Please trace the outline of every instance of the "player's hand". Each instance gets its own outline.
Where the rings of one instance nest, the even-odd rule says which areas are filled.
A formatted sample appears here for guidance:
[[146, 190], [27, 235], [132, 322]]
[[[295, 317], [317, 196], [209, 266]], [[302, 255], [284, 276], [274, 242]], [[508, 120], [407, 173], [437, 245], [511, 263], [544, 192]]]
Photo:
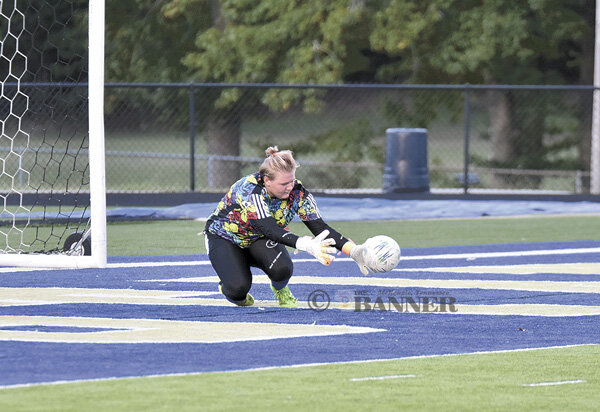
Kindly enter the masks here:
[[[365, 276], [369, 274], [369, 268], [367, 267], [366, 258], [365, 254], [366, 252], [364, 245], [360, 244], [351, 244], [348, 254], [357, 264], [360, 270]], [[343, 248], [346, 249], [346, 244]]]
[[324, 265], [329, 265], [335, 258], [332, 254], [336, 253], [336, 249], [331, 246], [335, 244], [335, 240], [331, 238], [325, 238], [329, 235], [329, 230], [325, 230], [314, 238], [307, 236], [299, 237], [296, 243], [296, 249], [304, 251], [315, 257], [318, 261]]

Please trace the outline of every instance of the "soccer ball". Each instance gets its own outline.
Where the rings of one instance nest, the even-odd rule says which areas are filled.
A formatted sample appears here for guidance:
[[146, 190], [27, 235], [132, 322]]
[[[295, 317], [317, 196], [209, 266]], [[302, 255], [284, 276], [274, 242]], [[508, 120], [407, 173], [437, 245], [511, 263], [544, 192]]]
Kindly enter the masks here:
[[364, 254], [367, 268], [373, 272], [389, 272], [397, 266], [400, 260], [401, 252], [400, 248], [396, 241], [390, 237], [383, 235], [379, 235], [367, 239], [364, 244]]

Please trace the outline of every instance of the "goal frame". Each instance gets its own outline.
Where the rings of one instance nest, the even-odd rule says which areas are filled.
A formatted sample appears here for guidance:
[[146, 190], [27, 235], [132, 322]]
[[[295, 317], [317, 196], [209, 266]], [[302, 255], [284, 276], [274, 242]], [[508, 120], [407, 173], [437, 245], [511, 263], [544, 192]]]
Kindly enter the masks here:
[[105, 0], [89, 0], [88, 13], [88, 101], [88, 122], [90, 185], [90, 214], [91, 244], [91, 256], [78, 256], [62, 254], [20, 253], [0, 253], [0, 266], [38, 267], [59, 268], [105, 268], [107, 263], [106, 210], [105, 164], [104, 124], [104, 66]]

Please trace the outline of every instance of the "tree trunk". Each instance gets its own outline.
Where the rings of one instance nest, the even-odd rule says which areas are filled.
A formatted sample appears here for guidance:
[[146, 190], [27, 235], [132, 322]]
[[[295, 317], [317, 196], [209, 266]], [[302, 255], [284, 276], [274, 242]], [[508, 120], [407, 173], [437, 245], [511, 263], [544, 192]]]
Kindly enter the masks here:
[[[241, 162], [237, 160], [219, 158], [218, 156], [240, 156], [241, 116], [235, 105], [228, 109], [217, 109], [213, 108], [207, 119], [207, 150], [208, 154], [217, 156], [209, 161], [208, 179], [209, 188], [221, 190], [225, 190], [241, 177]], [[210, 0], [211, 4], [211, 14], [213, 26], [222, 32], [225, 30], [227, 23], [222, 13], [220, 2], [219, 0]]]
[[[208, 116], [207, 131], [208, 140], [207, 143], [208, 154], [220, 156], [240, 156], [241, 117], [234, 110], [222, 111], [215, 110]], [[209, 187], [217, 189], [225, 189], [241, 177], [241, 162], [235, 160], [227, 159], [213, 158], [209, 164]]]
[[[512, 129], [512, 115], [510, 102], [506, 92], [494, 90], [487, 92], [486, 98], [490, 119], [490, 133], [493, 152], [491, 156], [491, 162], [494, 167], [503, 167], [515, 156], [514, 143], [514, 133]], [[500, 174], [493, 174], [491, 183], [494, 188], [501, 188], [507, 186], [507, 176]]]
[[[513, 101], [511, 107], [513, 111], [513, 149], [515, 153], [514, 166], [523, 169], [543, 170], [547, 168], [548, 164], [544, 147], [545, 121], [546, 113], [548, 112], [546, 99], [542, 98], [534, 92], [520, 92], [518, 103]], [[515, 187], [531, 189], [538, 188], [541, 184], [543, 180], [543, 176], [529, 175], [519, 176], [513, 183]]]
[[211, 15], [213, 26], [222, 32], [225, 30], [226, 24], [225, 18], [223, 17], [222, 12], [221, 5], [219, 0], [211, 0]]

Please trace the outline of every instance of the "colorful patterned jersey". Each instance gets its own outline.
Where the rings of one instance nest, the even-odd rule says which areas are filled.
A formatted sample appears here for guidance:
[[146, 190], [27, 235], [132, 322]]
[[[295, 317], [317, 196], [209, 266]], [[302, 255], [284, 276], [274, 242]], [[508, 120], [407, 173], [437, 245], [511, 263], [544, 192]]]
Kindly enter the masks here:
[[[275, 240], [294, 247], [297, 236], [284, 230], [296, 214], [303, 222], [308, 222], [321, 219], [315, 200], [311, 194], [304, 188], [300, 181], [296, 180], [288, 199], [284, 200], [269, 196], [259, 172], [244, 177], [232, 185], [230, 189], [218, 204], [215, 210], [207, 221], [206, 230], [211, 233], [229, 240], [242, 247], [247, 247], [254, 241], [267, 235]], [[285, 235], [289, 235], [287, 240]]]

